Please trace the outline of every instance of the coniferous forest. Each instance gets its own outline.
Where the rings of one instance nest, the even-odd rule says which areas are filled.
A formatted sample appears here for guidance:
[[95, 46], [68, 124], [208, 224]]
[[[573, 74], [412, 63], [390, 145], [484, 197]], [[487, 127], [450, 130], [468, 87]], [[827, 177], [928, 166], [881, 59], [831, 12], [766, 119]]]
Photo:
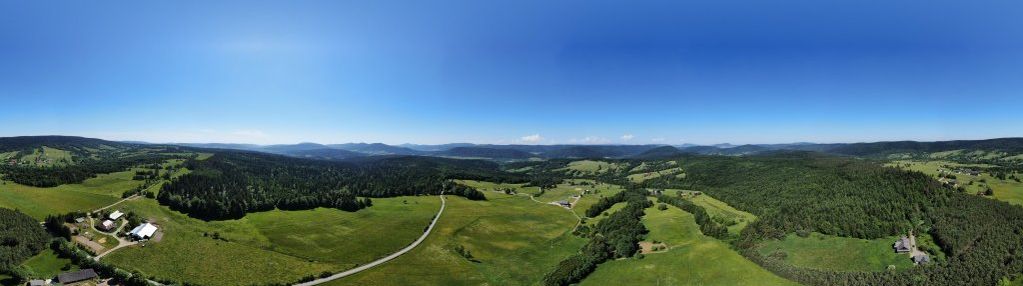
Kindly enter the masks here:
[[205, 160], [190, 160], [184, 165], [192, 172], [164, 185], [157, 197], [160, 203], [195, 217], [210, 220], [239, 218], [248, 213], [275, 209], [296, 210], [326, 207], [350, 211], [355, 211], [371, 205], [370, 197], [388, 197], [408, 195], [428, 195], [449, 194], [476, 200], [486, 199], [482, 193], [474, 189], [450, 183], [450, 179], [469, 179], [522, 182], [525, 178], [500, 172], [496, 164], [490, 162], [418, 157], [397, 157], [354, 162], [338, 162], [301, 159], [251, 152], [221, 152]]

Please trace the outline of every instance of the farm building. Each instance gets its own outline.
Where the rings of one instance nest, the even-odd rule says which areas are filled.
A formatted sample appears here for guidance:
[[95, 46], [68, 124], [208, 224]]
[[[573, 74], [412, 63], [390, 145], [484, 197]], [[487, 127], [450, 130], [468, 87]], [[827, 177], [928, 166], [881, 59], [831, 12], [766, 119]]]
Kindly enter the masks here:
[[115, 224], [112, 220], [104, 220], [99, 227], [101, 230], [108, 231], [112, 230], [114, 228]]
[[32, 280], [27, 284], [30, 286], [43, 286], [47, 285], [46, 281], [44, 280]]
[[130, 234], [133, 238], [138, 240], [147, 239], [153, 236], [153, 235], [157, 230], [157, 226], [150, 223], [145, 223], [138, 226], [131, 231]]
[[911, 252], [911, 243], [908, 237], [904, 236], [898, 240], [894, 243], [893, 247], [897, 253]]
[[92, 269], [85, 269], [79, 271], [62, 273], [58, 275], [58, 280], [60, 284], [66, 285], [79, 282], [93, 279], [98, 278], [97, 273]]
[[119, 211], [115, 211], [110, 214], [109, 214], [108, 218], [111, 220], [116, 220], [120, 218], [125, 214]]
[[571, 207], [571, 205], [568, 201], [564, 200], [560, 201], [558, 201], [557, 204], [564, 207]]
[[926, 254], [919, 254], [917, 255], [912, 257], [913, 262], [916, 264], [925, 264], [930, 262], [930, 259], [928, 255]]

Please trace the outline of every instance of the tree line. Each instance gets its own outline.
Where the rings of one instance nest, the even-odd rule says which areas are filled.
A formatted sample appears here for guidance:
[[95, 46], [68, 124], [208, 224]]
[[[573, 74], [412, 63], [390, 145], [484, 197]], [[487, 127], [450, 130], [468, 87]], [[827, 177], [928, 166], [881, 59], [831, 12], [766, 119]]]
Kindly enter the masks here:
[[[610, 259], [632, 257], [639, 251], [639, 243], [648, 231], [641, 221], [645, 209], [653, 205], [646, 197], [648, 193], [644, 190], [638, 189], [632, 189], [621, 192], [620, 198], [627, 203], [626, 207], [610, 215], [596, 224], [591, 231], [587, 231], [585, 235], [590, 239], [580, 252], [561, 261], [552, 271], [547, 273], [541, 281], [543, 285], [566, 285], [577, 283], [594, 271], [598, 265]], [[593, 205], [586, 213], [602, 213], [594, 209], [606, 209], [606, 207]]]
[[524, 177], [503, 173], [493, 162], [417, 157], [393, 157], [366, 161], [344, 162], [301, 159], [260, 153], [227, 151], [218, 153], [205, 160], [187, 160], [185, 165], [191, 172], [163, 185], [157, 197], [160, 203], [197, 218], [208, 220], [241, 218], [245, 213], [280, 209], [297, 210], [324, 207], [353, 211], [370, 206], [372, 202], [367, 197], [377, 198], [410, 195], [435, 195], [443, 193], [484, 201], [484, 194], [472, 188], [451, 183], [451, 179], [467, 179], [503, 182], [526, 182]]

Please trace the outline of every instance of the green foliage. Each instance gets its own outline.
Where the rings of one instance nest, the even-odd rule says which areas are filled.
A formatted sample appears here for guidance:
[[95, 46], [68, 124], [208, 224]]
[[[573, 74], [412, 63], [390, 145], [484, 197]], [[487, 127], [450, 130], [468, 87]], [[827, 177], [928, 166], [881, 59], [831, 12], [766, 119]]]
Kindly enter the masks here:
[[0, 208], [0, 272], [4, 272], [11, 271], [14, 267], [27, 259], [37, 254], [46, 248], [47, 243], [51, 238], [40, 226], [38, 221], [18, 211], [4, 208]]

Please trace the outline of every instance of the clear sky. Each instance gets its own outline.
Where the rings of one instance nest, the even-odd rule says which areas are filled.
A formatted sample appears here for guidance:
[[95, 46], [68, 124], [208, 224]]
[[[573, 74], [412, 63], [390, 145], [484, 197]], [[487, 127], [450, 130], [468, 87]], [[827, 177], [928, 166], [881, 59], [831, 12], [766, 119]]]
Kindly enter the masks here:
[[410, 143], [627, 143], [631, 144], [831, 142], [968, 139], [1023, 136], [1023, 4], [1018, 1], [619, 1], [370, 1], [2, 1], [0, 12], [0, 136], [57, 134], [155, 142], [324, 143], [359, 142]]

